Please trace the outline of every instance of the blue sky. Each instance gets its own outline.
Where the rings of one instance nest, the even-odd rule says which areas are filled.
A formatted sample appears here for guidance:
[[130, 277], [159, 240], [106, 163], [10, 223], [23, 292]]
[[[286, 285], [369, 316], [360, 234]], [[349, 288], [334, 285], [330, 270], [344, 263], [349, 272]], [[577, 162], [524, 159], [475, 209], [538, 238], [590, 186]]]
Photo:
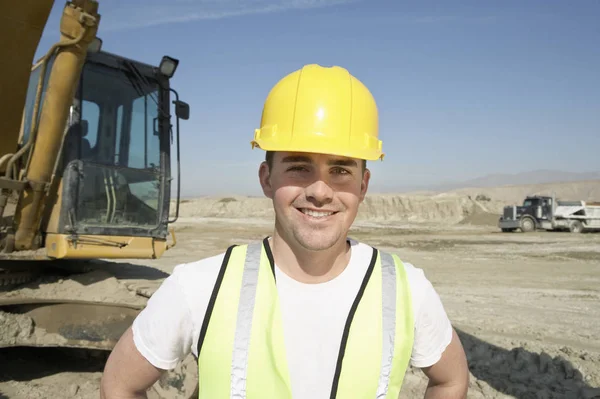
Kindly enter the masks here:
[[[100, 0], [100, 35], [105, 50], [156, 65], [165, 53], [181, 60], [173, 83], [181, 98], [191, 105], [191, 119], [181, 123], [183, 195], [242, 194], [260, 195], [256, 170], [265, 153], [249, 148], [254, 130], [259, 125], [262, 106], [269, 89], [282, 77], [308, 63], [344, 66], [372, 90], [380, 111], [380, 134], [386, 154], [384, 162], [369, 163], [373, 174], [371, 191], [388, 191], [416, 185], [468, 179], [491, 173], [513, 173], [536, 169], [559, 169], [567, 171], [600, 171], [600, 23], [600, 1], [495, 1], [296, 0]], [[48, 23], [37, 56], [58, 37], [58, 22], [64, 2], [57, 1]]]

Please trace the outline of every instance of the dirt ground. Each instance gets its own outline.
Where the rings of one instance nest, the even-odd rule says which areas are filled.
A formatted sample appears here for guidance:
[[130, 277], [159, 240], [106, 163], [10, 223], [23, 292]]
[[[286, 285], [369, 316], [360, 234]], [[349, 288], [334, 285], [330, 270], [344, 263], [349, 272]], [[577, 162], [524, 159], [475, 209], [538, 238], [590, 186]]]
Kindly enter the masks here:
[[[479, 222], [440, 226], [435, 224], [356, 225], [352, 233], [353, 237], [386, 250], [396, 251], [403, 260], [423, 269], [437, 290], [468, 354], [471, 377], [469, 398], [509, 398], [526, 399], [564, 398], [583, 399], [600, 398], [600, 234], [539, 233], [501, 233], [483, 217]], [[100, 351], [13, 348], [0, 350], [0, 398], [97, 398], [99, 382], [107, 353]], [[177, 224], [177, 246], [158, 261], [132, 263], [149, 266], [170, 274], [175, 265], [222, 252], [228, 245], [262, 238], [270, 233], [270, 220], [229, 220], [221, 218], [182, 218]], [[421, 371], [411, 369], [405, 379], [402, 397], [423, 397], [426, 382]], [[160, 283], [160, 279], [145, 284], [150, 291]]]

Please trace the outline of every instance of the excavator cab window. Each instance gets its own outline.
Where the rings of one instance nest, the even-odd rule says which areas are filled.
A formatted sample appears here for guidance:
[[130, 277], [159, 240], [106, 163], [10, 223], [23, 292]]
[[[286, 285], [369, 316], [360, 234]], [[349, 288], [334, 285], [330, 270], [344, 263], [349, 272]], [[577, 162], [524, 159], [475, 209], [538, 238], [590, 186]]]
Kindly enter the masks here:
[[[61, 219], [66, 230], [83, 234], [140, 235], [162, 236], [166, 234], [165, 219], [168, 214], [169, 186], [167, 177], [169, 173], [170, 125], [168, 118], [169, 102], [168, 82], [159, 82], [160, 77], [141, 64], [134, 69], [143, 75], [143, 85], [134, 72], [115, 64], [88, 61], [84, 66], [75, 101], [71, 111], [70, 126], [77, 134], [67, 135], [65, 148], [72, 148], [64, 158], [64, 204]], [[82, 123], [86, 125], [85, 129], [80, 128]]]
[[99, 119], [99, 111], [100, 113], [99, 105], [95, 103], [87, 101], [82, 101], [82, 115], [81, 119], [82, 129], [81, 133], [82, 147], [82, 153], [81, 155], [83, 159], [89, 158], [91, 156], [92, 150], [96, 145], [98, 137]]

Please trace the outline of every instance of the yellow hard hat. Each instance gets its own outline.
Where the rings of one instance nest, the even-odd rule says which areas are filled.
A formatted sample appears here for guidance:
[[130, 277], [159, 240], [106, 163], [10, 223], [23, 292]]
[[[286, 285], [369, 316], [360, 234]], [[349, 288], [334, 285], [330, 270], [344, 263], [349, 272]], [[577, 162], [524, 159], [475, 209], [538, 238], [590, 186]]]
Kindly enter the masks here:
[[270, 91], [265, 102], [262, 114], [261, 127], [255, 130], [254, 139], [251, 144], [267, 151], [281, 151], [323, 153], [367, 160], [383, 159], [382, 143], [378, 138], [378, 112], [375, 100], [366, 86], [345, 69], [339, 66], [327, 67], [311, 64], [289, 74], [279, 81]]

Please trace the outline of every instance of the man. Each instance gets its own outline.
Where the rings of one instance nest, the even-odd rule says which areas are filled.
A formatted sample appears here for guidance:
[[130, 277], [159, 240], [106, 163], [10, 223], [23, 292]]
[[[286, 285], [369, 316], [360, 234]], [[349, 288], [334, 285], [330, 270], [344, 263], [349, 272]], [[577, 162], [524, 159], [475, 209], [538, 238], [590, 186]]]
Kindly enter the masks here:
[[438, 296], [422, 271], [392, 255], [346, 237], [369, 187], [370, 174], [365, 161], [383, 158], [376, 103], [368, 89], [343, 68], [308, 65], [280, 80], [270, 92], [263, 109], [261, 128], [256, 130], [252, 145], [267, 151], [259, 170], [259, 180], [265, 195], [272, 200], [276, 217], [273, 235], [260, 242], [232, 247], [220, 255], [176, 267], [116, 346], [107, 362], [101, 389], [104, 398], [139, 398], [160, 376], [163, 370], [174, 368], [190, 351], [199, 359], [199, 398], [286, 398], [303, 399], [336, 398], [397, 398], [408, 364], [421, 368], [429, 379], [425, 398], [466, 398], [468, 371], [464, 351]]

